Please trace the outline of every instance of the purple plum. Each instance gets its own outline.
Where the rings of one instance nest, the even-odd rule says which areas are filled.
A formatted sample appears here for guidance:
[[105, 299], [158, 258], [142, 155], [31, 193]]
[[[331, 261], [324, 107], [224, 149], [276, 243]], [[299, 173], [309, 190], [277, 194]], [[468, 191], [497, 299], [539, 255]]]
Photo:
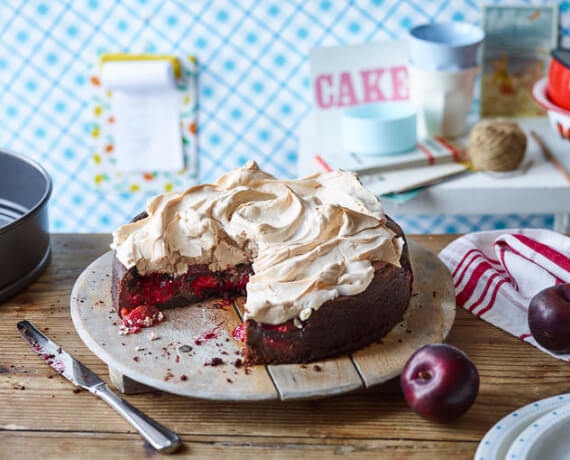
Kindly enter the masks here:
[[555, 353], [570, 353], [570, 283], [566, 284], [561, 284], [544, 289], [534, 296], [529, 305], [528, 316], [528, 322], [530, 331], [535, 340], [543, 347]]
[[479, 375], [475, 366], [465, 353], [457, 348], [446, 344], [433, 344], [423, 346], [412, 355], [406, 364], [401, 375], [400, 383], [406, 400], [410, 408], [420, 415], [427, 419], [438, 422], [448, 422], [455, 419], [467, 411], [476, 399], [479, 387]]

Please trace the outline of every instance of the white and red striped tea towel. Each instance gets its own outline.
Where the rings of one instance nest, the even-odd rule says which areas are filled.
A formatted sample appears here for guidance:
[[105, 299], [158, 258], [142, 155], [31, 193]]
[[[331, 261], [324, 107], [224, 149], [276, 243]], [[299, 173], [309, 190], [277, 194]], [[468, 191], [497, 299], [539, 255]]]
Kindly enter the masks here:
[[570, 238], [552, 231], [539, 229], [522, 229], [520, 230], [505, 230], [471, 233], [459, 238], [442, 250], [439, 256], [451, 271], [455, 287], [457, 304], [475, 315], [546, 352], [559, 359], [570, 361], [570, 354], [562, 355], [553, 354], [538, 345], [529, 332], [527, 316], [529, 302], [535, 294], [547, 287], [557, 284], [570, 282]]

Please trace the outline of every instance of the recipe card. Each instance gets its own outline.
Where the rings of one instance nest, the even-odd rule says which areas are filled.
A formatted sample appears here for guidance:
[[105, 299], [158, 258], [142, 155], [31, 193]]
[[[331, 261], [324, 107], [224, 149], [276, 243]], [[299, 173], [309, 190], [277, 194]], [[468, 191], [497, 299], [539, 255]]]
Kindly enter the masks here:
[[193, 56], [179, 56], [112, 54], [103, 54], [101, 58], [102, 64], [90, 66], [91, 111], [92, 118], [89, 131], [94, 182], [96, 189], [107, 192], [156, 194], [184, 189], [196, 183], [198, 174], [197, 135], [197, 62]]
[[113, 61], [104, 63], [101, 75], [102, 84], [105, 89], [112, 92], [111, 109], [115, 116], [115, 149], [118, 169], [125, 172], [136, 171], [175, 171], [184, 168], [184, 163], [179, 118], [179, 105], [174, 73], [171, 62], [166, 60], [142, 60], [140, 61]]

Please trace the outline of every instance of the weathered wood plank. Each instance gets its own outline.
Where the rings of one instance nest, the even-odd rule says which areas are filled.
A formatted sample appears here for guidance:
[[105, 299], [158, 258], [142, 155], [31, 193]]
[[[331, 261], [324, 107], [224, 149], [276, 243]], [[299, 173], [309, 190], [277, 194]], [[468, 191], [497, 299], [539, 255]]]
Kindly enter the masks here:
[[[270, 374], [282, 400], [320, 398], [343, 393], [361, 388], [363, 383], [350, 358], [345, 355], [336, 358], [304, 365], [300, 364], [268, 365], [267, 369]], [[233, 302], [242, 316], [244, 309], [244, 298], [238, 298]]]
[[349, 357], [345, 355], [332, 359], [310, 363], [305, 365], [301, 364], [268, 365], [267, 369], [276, 385], [282, 400], [322, 398], [344, 393], [362, 388], [363, 382]]
[[[327, 399], [309, 401], [232, 403], [191, 399], [159, 392], [125, 396], [128, 401], [162, 423], [180, 433], [260, 436], [337, 437], [375, 437], [435, 440], [477, 440], [500, 418], [521, 405], [549, 396], [567, 391], [570, 374], [567, 364], [542, 359], [541, 352], [522, 342], [509, 343], [494, 335], [486, 335], [477, 343], [463, 337], [470, 328], [466, 327], [457, 334], [451, 333], [450, 342], [466, 351], [477, 365], [481, 374], [480, 394], [472, 409], [462, 418], [452, 425], [434, 424], [420, 418], [407, 408], [396, 379], [364, 391]], [[60, 431], [105, 431], [128, 432], [130, 426], [102, 402], [86, 392], [73, 393], [74, 387], [44, 364], [34, 353], [18, 365], [17, 370], [12, 370], [8, 365], [8, 372], [0, 375], [0, 429], [12, 428], [34, 430], [49, 428]], [[489, 342], [501, 349], [501, 358], [489, 350]], [[101, 365], [101, 374], [105, 378], [105, 366]], [[477, 327], [470, 334], [482, 333]], [[0, 367], [8, 363], [2, 357]]]
[[[381, 439], [364, 440], [358, 439], [322, 439], [279, 437], [242, 437], [182, 436], [183, 444], [175, 458], [211, 459], [216, 458], [248, 459], [255, 458], [289, 459], [301, 457], [309, 459], [317, 459], [347, 456], [351, 458], [376, 459], [408, 459], [423, 460], [446, 457], [455, 459], [472, 458], [469, 452], [474, 449], [475, 442], [397, 440]], [[107, 458], [120, 459], [158, 457], [136, 434], [94, 433], [78, 433], [14, 432], [9, 434], [0, 432], [0, 442], [6, 460], [28, 458], [55, 459], [80, 457], [85, 460]]]

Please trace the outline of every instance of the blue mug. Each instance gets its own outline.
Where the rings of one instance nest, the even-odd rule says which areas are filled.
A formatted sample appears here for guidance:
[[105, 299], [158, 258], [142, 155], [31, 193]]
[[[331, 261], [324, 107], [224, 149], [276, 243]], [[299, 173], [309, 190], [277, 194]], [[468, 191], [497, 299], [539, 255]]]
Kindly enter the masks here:
[[411, 29], [408, 34], [409, 59], [415, 66], [425, 70], [440, 71], [456, 71], [477, 66], [477, 51], [485, 35], [481, 28], [464, 22], [450, 22], [448, 23], [435, 23], [416, 26]]

